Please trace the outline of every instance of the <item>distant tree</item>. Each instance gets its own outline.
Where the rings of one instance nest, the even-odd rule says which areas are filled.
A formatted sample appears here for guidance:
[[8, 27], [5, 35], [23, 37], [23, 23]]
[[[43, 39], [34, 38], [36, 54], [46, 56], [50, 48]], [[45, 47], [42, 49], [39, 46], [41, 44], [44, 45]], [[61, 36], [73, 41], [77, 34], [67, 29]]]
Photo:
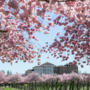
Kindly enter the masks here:
[[9, 71], [8, 69], [7, 74], [8, 75], [12, 75], [12, 71]]
[[23, 76], [26, 74], [21, 74]]
[[86, 71], [84, 72], [83, 73], [83, 74], [87, 74], [87, 71]]
[[12, 71], [10, 71], [9, 74], [12, 75]]
[[0, 71], [3, 72], [5, 75], [5, 71], [3, 70]]
[[79, 69], [78, 74], [81, 74], [81, 70], [80, 71]]
[[9, 70], [7, 71], [7, 75], [10, 75]]

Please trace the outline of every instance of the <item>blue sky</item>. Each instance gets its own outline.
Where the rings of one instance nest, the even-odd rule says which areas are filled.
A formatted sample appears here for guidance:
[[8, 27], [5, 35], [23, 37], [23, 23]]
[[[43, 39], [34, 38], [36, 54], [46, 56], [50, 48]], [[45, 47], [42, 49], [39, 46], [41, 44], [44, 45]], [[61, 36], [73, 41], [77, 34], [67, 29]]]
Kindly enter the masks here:
[[[16, 61], [13, 61], [13, 64], [12, 67], [10, 63], [2, 63], [0, 60], [0, 70], [4, 70], [6, 75], [7, 71], [7, 70], [12, 71], [12, 74], [15, 74], [17, 72], [21, 74], [24, 74], [26, 70], [31, 69], [35, 66], [37, 66], [37, 59], [32, 59], [35, 61], [32, 63], [25, 62], [24, 64], [24, 62], [19, 60], [18, 63], [14, 63]], [[36, 44], [38, 48], [39, 47], [40, 49], [40, 46], [45, 46], [45, 43], [48, 42], [49, 42], [49, 46], [50, 45], [53, 43], [54, 39], [56, 36], [57, 32], [60, 32], [60, 35], [63, 35], [64, 32], [63, 31], [64, 26], [57, 26], [53, 28], [52, 26], [50, 29], [49, 35], [47, 35], [43, 34], [43, 29], [41, 33], [38, 33], [38, 32], [34, 34], [37, 38], [39, 41], [37, 43], [41, 45], [39, 46]], [[57, 66], [59, 65], [63, 65], [72, 61], [73, 61], [73, 56], [71, 55], [69, 59], [67, 61], [63, 61], [61, 62], [62, 59], [60, 58], [57, 59], [52, 56], [48, 53], [46, 54], [47, 53], [43, 53], [41, 57], [41, 64], [46, 63], [44, 62], [49, 62]], [[86, 64], [82, 64], [84, 65], [84, 69], [83, 67], [82, 69], [80, 65], [78, 65], [78, 71], [81, 71], [81, 73], [88, 72], [86, 73], [90, 73], [89, 69], [87, 68], [90, 68], [90, 66], [87, 66]], [[52, 18], [52, 19], [56, 17], [57, 16], [53, 15], [53, 13], [45, 13], [49, 15], [50, 14]], [[48, 23], [47, 22], [46, 18], [44, 22], [43, 20], [44, 25]], [[27, 38], [27, 34], [25, 33], [24, 32], [24, 37]], [[34, 43], [36, 41], [32, 40], [30, 41]], [[47, 59], [47, 56], [49, 56], [49, 59]], [[64, 19], [60, 20], [63, 21], [63, 20]], [[35, 50], [37, 49], [36, 47]]]

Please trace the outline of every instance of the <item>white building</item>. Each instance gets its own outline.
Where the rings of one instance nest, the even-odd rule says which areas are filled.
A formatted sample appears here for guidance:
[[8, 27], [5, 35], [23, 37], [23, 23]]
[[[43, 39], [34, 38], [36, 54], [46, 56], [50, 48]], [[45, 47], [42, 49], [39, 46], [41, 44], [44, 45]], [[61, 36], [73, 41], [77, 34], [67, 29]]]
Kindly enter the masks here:
[[39, 66], [32, 67], [34, 68], [31, 70], [30, 69], [25, 72], [25, 75], [28, 75], [28, 73], [36, 72], [37, 73], [41, 76], [43, 75], [41, 74], [55, 74], [56, 73], [57, 74], [70, 73], [73, 71], [77, 73], [78, 73], [78, 66], [76, 65], [75, 67], [71, 66], [69, 65], [71, 64], [66, 64], [63, 66], [57, 66], [48, 62], [47, 62], [43, 64], [42, 64]]
[[43, 73], [48, 74], [54, 74], [54, 67], [55, 65], [48, 62], [47, 62], [43, 64], [42, 65], [33, 67], [33, 68], [35, 72], [40, 74], [41, 77]]

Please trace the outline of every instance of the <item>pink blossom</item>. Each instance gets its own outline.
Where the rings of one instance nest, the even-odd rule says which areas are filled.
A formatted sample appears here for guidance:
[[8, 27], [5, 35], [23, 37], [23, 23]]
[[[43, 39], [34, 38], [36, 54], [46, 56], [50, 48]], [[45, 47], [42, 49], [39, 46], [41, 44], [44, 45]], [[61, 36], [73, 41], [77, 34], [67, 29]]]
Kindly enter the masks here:
[[37, 59], [37, 61], [41, 61], [41, 59]]
[[59, 0], [49, 0], [50, 4], [54, 4]]
[[6, 22], [6, 20], [4, 19], [1, 20], [1, 25], [4, 26], [5, 26]]
[[30, 44], [27, 46], [31, 49], [33, 49], [34, 48], [32, 44]]
[[47, 25], [52, 26], [52, 22], [48, 22], [50, 23]]
[[38, 62], [38, 65], [41, 65], [41, 62]]
[[18, 8], [18, 2], [16, 0], [12, 0], [8, 2], [8, 5], [13, 8], [16, 9]]
[[49, 18], [48, 16], [48, 20], [51, 20], [50, 16]]
[[49, 34], [49, 32], [48, 31], [44, 31], [44, 34]]
[[86, 61], [82, 61], [82, 63], [86, 63]]
[[80, 66], [83, 68], [83, 65]]
[[59, 33], [58, 31], [57, 36], [59, 36], [60, 32]]

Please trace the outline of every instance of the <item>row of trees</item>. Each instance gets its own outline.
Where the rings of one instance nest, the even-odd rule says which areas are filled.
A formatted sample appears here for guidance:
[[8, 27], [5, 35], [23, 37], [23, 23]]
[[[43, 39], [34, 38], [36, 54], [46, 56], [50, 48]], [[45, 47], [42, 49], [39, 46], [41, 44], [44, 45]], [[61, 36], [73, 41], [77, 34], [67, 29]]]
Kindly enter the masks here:
[[[10, 71], [8, 70], [6, 75], [12, 75], [12, 71]], [[5, 71], [4, 70], [0, 70], [4, 73], [5, 75]]]
[[[0, 71], [0, 83], [25, 83], [36, 82], [34, 81], [39, 82], [52, 82], [52, 80], [56, 81], [58, 77], [59, 81], [60, 82], [64, 82], [66, 79], [67, 82], [71, 80], [74, 80], [76, 82], [78, 79], [83, 82], [84, 81], [88, 82], [87, 81], [88, 76], [82, 75], [83, 74], [78, 74], [74, 72], [73, 72], [69, 74], [65, 74], [65, 73], [61, 75], [53, 74], [42, 74], [42, 77], [40, 77], [40, 75], [34, 72], [32, 73], [30, 73], [26, 76], [22, 76], [21, 74], [17, 73], [13, 75], [4, 76], [6, 75], [2, 74], [4, 73]], [[90, 82], [90, 76], [89, 74], [89, 79], [88, 79]]]
[[[13, 75], [12, 71], [7, 70], [6, 75], [5, 72], [6, 71], [2, 70], [0, 71], [4, 73], [4, 75], [8, 76], [9, 75]], [[24, 76], [24, 74], [20, 74], [23, 76]]]

